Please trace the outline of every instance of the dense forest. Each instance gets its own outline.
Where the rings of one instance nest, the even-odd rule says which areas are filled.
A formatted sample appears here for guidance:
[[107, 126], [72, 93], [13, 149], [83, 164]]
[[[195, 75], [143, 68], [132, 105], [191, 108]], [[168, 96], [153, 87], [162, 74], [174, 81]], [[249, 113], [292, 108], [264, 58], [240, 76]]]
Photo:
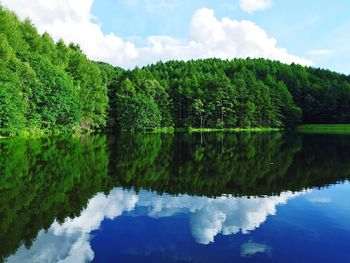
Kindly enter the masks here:
[[55, 43], [48, 33], [40, 35], [30, 20], [20, 21], [16, 15], [4, 8], [0, 7], [0, 135], [6, 135], [33, 132], [44, 132], [89, 131], [111, 128], [130, 131], [167, 127], [186, 128], [190, 127], [203, 128], [241, 128], [260, 127], [291, 128], [301, 123], [350, 123], [350, 76], [329, 71], [296, 65], [287, 65], [279, 62], [262, 59], [240, 59], [228, 60], [210, 59], [184, 62], [180, 61], [160, 62], [146, 67], [126, 70], [103, 63], [90, 61], [76, 44], [67, 45], [61, 40]]
[[99, 129], [106, 126], [108, 104], [107, 89], [99, 66], [94, 62], [88, 60], [78, 46], [72, 44], [68, 46], [62, 41], [55, 43], [47, 33], [40, 35], [29, 20], [21, 22], [14, 13], [0, 7], [0, 128], [2, 134], [15, 133], [23, 131], [51, 131], [55, 130], [60, 131], [92, 129]]

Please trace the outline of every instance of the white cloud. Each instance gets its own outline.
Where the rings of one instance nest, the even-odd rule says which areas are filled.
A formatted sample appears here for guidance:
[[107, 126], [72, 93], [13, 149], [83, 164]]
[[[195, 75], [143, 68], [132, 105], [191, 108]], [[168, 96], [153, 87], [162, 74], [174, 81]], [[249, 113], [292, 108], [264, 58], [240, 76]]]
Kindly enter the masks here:
[[245, 12], [252, 13], [259, 10], [265, 10], [271, 7], [272, 3], [272, 1], [270, 0], [240, 0], [240, 6]]
[[322, 56], [331, 54], [331, 50], [327, 49], [312, 49], [314, 50], [310, 50], [306, 53], [309, 55], [314, 56]]
[[[161, 60], [165, 61], [173, 59], [187, 60], [191, 59], [215, 57], [229, 59], [237, 57], [244, 58], [248, 57], [255, 58], [262, 57], [281, 61], [287, 63], [296, 63], [304, 65], [312, 65], [311, 61], [288, 53], [287, 49], [279, 48], [275, 39], [268, 36], [264, 30], [251, 21], [239, 21], [226, 18], [219, 20], [215, 17], [213, 10], [204, 8], [196, 11], [193, 16], [189, 28], [190, 33], [187, 39], [179, 39], [168, 36], [149, 36], [145, 45], [139, 46], [112, 33], [108, 34], [103, 33], [100, 25], [96, 23], [91, 11], [93, 0], [30, 0], [2, 0], [3, 4], [16, 12], [21, 18], [30, 17], [41, 33], [48, 31], [55, 40], [62, 38], [67, 42], [74, 42], [79, 44], [84, 51], [91, 59], [104, 61], [119, 66], [131, 68], [137, 65], [141, 66]], [[154, 7], [154, 1], [148, 0], [149, 6]], [[133, 4], [136, 0], [128, 0], [128, 4]], [[160, 4], [164, 7], [169, 7], [169, 5]], [[255, 0], [258, 4], [262, 0]]]
[[277, 46], [277, 42], [274, 38], [270, 38], [262, 28], [250, 21], [239, 21], [226, 18], [219, 20], [215, 17], [214, 10], [203, 8], [196, 11], [192, 17], [189, 29], [189, 39], [185, 40], [181, 40], [167, 36], [153, 36], [148, 38], [148, 44], [144, 47], [138, 48], [139, 55], [132, 64], [139, 64], [143, 65], [160, 60], [168, 60], [177, 59], [184, 60], [215, 57], [224, 59], [239, 58], [266, 58], [281, 61], [288, 64], [295, 63], [305, 65], [312, 65], [312, 61], [296, 56], [289, 54], [287, 50]]
[[38, 28], [40, 33], [47, 31], [56, 41], [61, 38], [68, 42], [74, 42], [79, 44], [84, 51], [91, 59], [104, 61], [116, 65], [124, 66], [125, 62], [138, 56], [138, 52], [134, 44], [119, 37], [112, 33], [107, 35], [103, 33], [100, 25], [94, 22], [94, 18], [91, 12], [92, 5], [94, 0], [34, 0], [30, 1], [24, 0], [2, 0], [2, 4], [13, 10], [23, 19], [29, 17]]

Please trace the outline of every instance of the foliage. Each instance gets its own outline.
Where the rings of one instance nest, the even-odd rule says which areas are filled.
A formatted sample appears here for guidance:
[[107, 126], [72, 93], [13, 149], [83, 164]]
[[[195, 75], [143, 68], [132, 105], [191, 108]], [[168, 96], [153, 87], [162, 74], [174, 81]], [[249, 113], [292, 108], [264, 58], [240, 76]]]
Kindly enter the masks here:
[[120, 95], [116, 98], [118, 106], [116, 109], [117, 114], [116, 119], [119, 124], [119, 129], [123, 131], [133, 131], [149, 129], [160, 127], [161, 115], [157, 105], [153, 100], [150, 100], [145, 97], [140, 95], [134, 97], [120, 96]]
[[0, 6], [0, 134], [7, 135], [36, 130], [53, 131], [86, 131], [99, 130], [110, 127], [131, 131], [160, 128], [245, 128], [292, 128], [301, 123], [350, 123], [350, 77], [326, 70], [311, 68], [293, 64], [287, 65], [279, 62], [262, 59], [238, 59], [230, 60], [210, 59], [191, 61], [169, 61], [127, 71], [104, 63], [90, 61], [76, 44], [67, 45], [61, 40], [56, 42], [46, 33], [40, 35], [29, 20], [20, 21], [15, 14]]
[[91, 130], [105, 127], [108, 119], [108, 100], [106, 76], [101, 73], [99, 65], [88, 60], [77, 45], [67, 45], [61, 40], [55, 43], [47, 32], [40, 36], [29, 20], [20, 21], [16, 15], [4, 8], [0, 7], [0, 134], [7, 135], [36, 130], [56, 131]]
[[[120, 107], [116, 98], [121, 95], [134, 96], [141, 94], [156, 102], [162, 115], [161, 127], [189, 128], [249, 128], [253, 127], [294, 128], [300, 123], [346, 123], [350, 121], [350, 77], [325, 70], [304, 67], [297, 65], [286, 65], [279, 62], [262, 59], [235, 59], [230, 61], [217, 59], [207, 59], [186, 62], [180, 61], [160, 62], [154, 65], [123, 72], [115, 82], [113, 92], [109, 94], [113, 109]], [[117, 121], [115, 125], [124, 126]]]

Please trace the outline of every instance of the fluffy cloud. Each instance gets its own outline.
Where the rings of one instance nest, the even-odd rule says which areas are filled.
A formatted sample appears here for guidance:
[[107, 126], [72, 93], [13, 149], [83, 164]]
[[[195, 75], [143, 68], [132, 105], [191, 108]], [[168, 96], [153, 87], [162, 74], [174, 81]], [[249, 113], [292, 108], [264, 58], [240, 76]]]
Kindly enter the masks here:
[[[310, 66], [312, 62], [303, 58], [289, 54], [287, 50], [278, 47], [275, 39], [268, 36], [264, 30], [251, 21], [240, 21], [224, 18], [220, 20], [215, 17], [213, 10], [204, 8], [196, 11], [193, 15], [189, 29], [189, 35], [187, 39], [179, 39], [168, 36], [151, 36], [147, 38], [145, 46], [138, 46], [133, 42], [124, 40], [113, 33], [103, 34], [101, 27], [96, 21], [91, 12], [92, 5], [94, 0], [34, 0], [30, 1], [24, 0], [2, 0], [3, 4], [17, 13], [21, 18], [30, 17], [41, 33], [48, 31], [56, 41], [61, 38], [68, 42], [77, 42], [91, 59], [103, 61], [122, 67], [131, 68], [137, 65], [141, 66], [161, 60], [165, 61], [173, 59], [187, 60], [191, 59], [216, 57], [226, 59], [238, 57], [243, 58], [249, 57], [254, 58], [262, 57], [281, 61], [287, 63], [296, 63]], [[249, 1], [245, 0], [240, 3], [247, 9], [253, 7], [262, 9], [268, 1], [259, 0]]]
[[240, 0], [240, 7], [245, 11], [249, 13], [252, 13], [259, 10], [264, 10], [272, 6], [272, 1], [270, 0]]
[[267, 58], [281, 61], [288, 64], [295, 63], [306, 65], [312, 65], [312, 62], [303, 58], [289, 54], [287, 50], [278, 47], [275, 39], [268, 36], [265, 31], [253, 22], [244, 20], [240, 21], [224, 18], [220, 20], [216, 18], [213, 10], [205, 8], [196, 11], [192, 17], [189, 29], [189, 36], [188, 40], [181, 40], [167, 36], [155, 36], [149, 37], [147, 46], [138, 48], [139, 55], [132, 64], [137, 65], [143, 65], [160, 60], [164, 60], [179, 59], [184, 60], [215, 57], [224, 59], [239, 58]]
[[[153, 192], [143, 191], [137, 194], [136, 192], [116, 188], [107, 196], [101, 193], [92, 198], [79, 217], [73, 218], [67, 218], [62, 225], [55, 221], [47, 232], [41, 230], [29, 251], [22, 245], [16, 253], [7, 259], [7, 262], [45, 262], [76, 263], [93, 261], [94, 255], [90, 243], [90, 233], [100, 228], [102, 221], [107, 218], [112, 220], [126, 212], [132, 216], [147, 215], [154, 218], [169, 217], [179, 213], [185, 213], [189, 215], [191, 231], [194, 238], [200, 244], [210, 244], [218, 234], [229, 235], [240, 232], [246, 234], [260, 226], [271, 215], [275, 214], [277, 205], [285, 204], [290, 199], [300, 194], [287, 192], [275, 197], [246, 198], [248, 197], [237, 198], [229, 195], [217, 198], [195, 197], [184, 195], [177, 196], [159, 195]], [[259, 244], [249, 243], [241, 247], [241, 253], [247, 256], [261, 252], [266, 252], [268, 248]]]
[[116, 65], [125, 66], [125, 62], [138, 57], [138, 51], [133, 43], [126, 41], [112, 33], [108, 34], [103, 33], [100, 25], [94, 22], [94, 18], [91, 12], [92, 5], [94, 0], [35, 0], [31, 1], [23, 0], [2, 0], [2, 4], [14, 11], [23, 19], [29, 17], [38, 28], [40, 33], [47, 31], [56, 41], [62, 38], [67, 42], [71, 42], [78, 43], [84, 51], [91, 59], [104, 61]]

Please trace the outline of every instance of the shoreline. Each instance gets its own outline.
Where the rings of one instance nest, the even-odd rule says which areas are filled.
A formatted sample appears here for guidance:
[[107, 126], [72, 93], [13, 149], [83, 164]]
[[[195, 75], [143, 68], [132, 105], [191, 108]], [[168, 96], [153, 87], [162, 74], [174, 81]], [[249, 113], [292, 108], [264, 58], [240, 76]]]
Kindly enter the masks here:
[[[201, 133], [224, 132], [231, 132], [235, 133], [244, 132], [252, 132], [256, 133], [263, 132], [281, 132], [287, 130], [284, 128], [259, 127], [247, 128], [192, 128], [194, 127], [184, 128], [162, 127], [160, 128], [148, 129], [137, 131], [119, 131], [125, 133], [125, 132], [134, 133], [162, 133], [166, 134], [183, 133]], [[302, 133], [335, 134], [350, 134], [350, 124], [303, 124], [296, 127], [295, 131]], [[80, 132], [74, 131], [64, 131], [66, 132], [58, 131], [36, 130], [34, 131], [23, 131], [16, 134], [4, 135], [0, 135], [0, 140], [2, 140], [15, 137], [31, 139], [54, 136], [66, 135], [79, 136], [97, 133], [97, 131]], [[110, 132], [107, 128], [107, 133]]]
[[[221, 132], [272, 132], [283, 131], [286, 129], [282, 128], [274, 128], [268, 127], [264, 128], [260, 127], [248, 128], [192, 128], [194, 127], [182, 128], [165, 127], [163, 128], [158, 128], [150, 129], [142, 131], [135, 131], [133, 132], [159, 133], [200, 133]], [[121, 131], [124, 132], [129, 132], [127, 131]]]
[[326, 134], [350, 134], [350, 124], [303, 124], [297, 127], [297, 131], [301, 133], [308, 133], [313, 134], [311, 133]]

